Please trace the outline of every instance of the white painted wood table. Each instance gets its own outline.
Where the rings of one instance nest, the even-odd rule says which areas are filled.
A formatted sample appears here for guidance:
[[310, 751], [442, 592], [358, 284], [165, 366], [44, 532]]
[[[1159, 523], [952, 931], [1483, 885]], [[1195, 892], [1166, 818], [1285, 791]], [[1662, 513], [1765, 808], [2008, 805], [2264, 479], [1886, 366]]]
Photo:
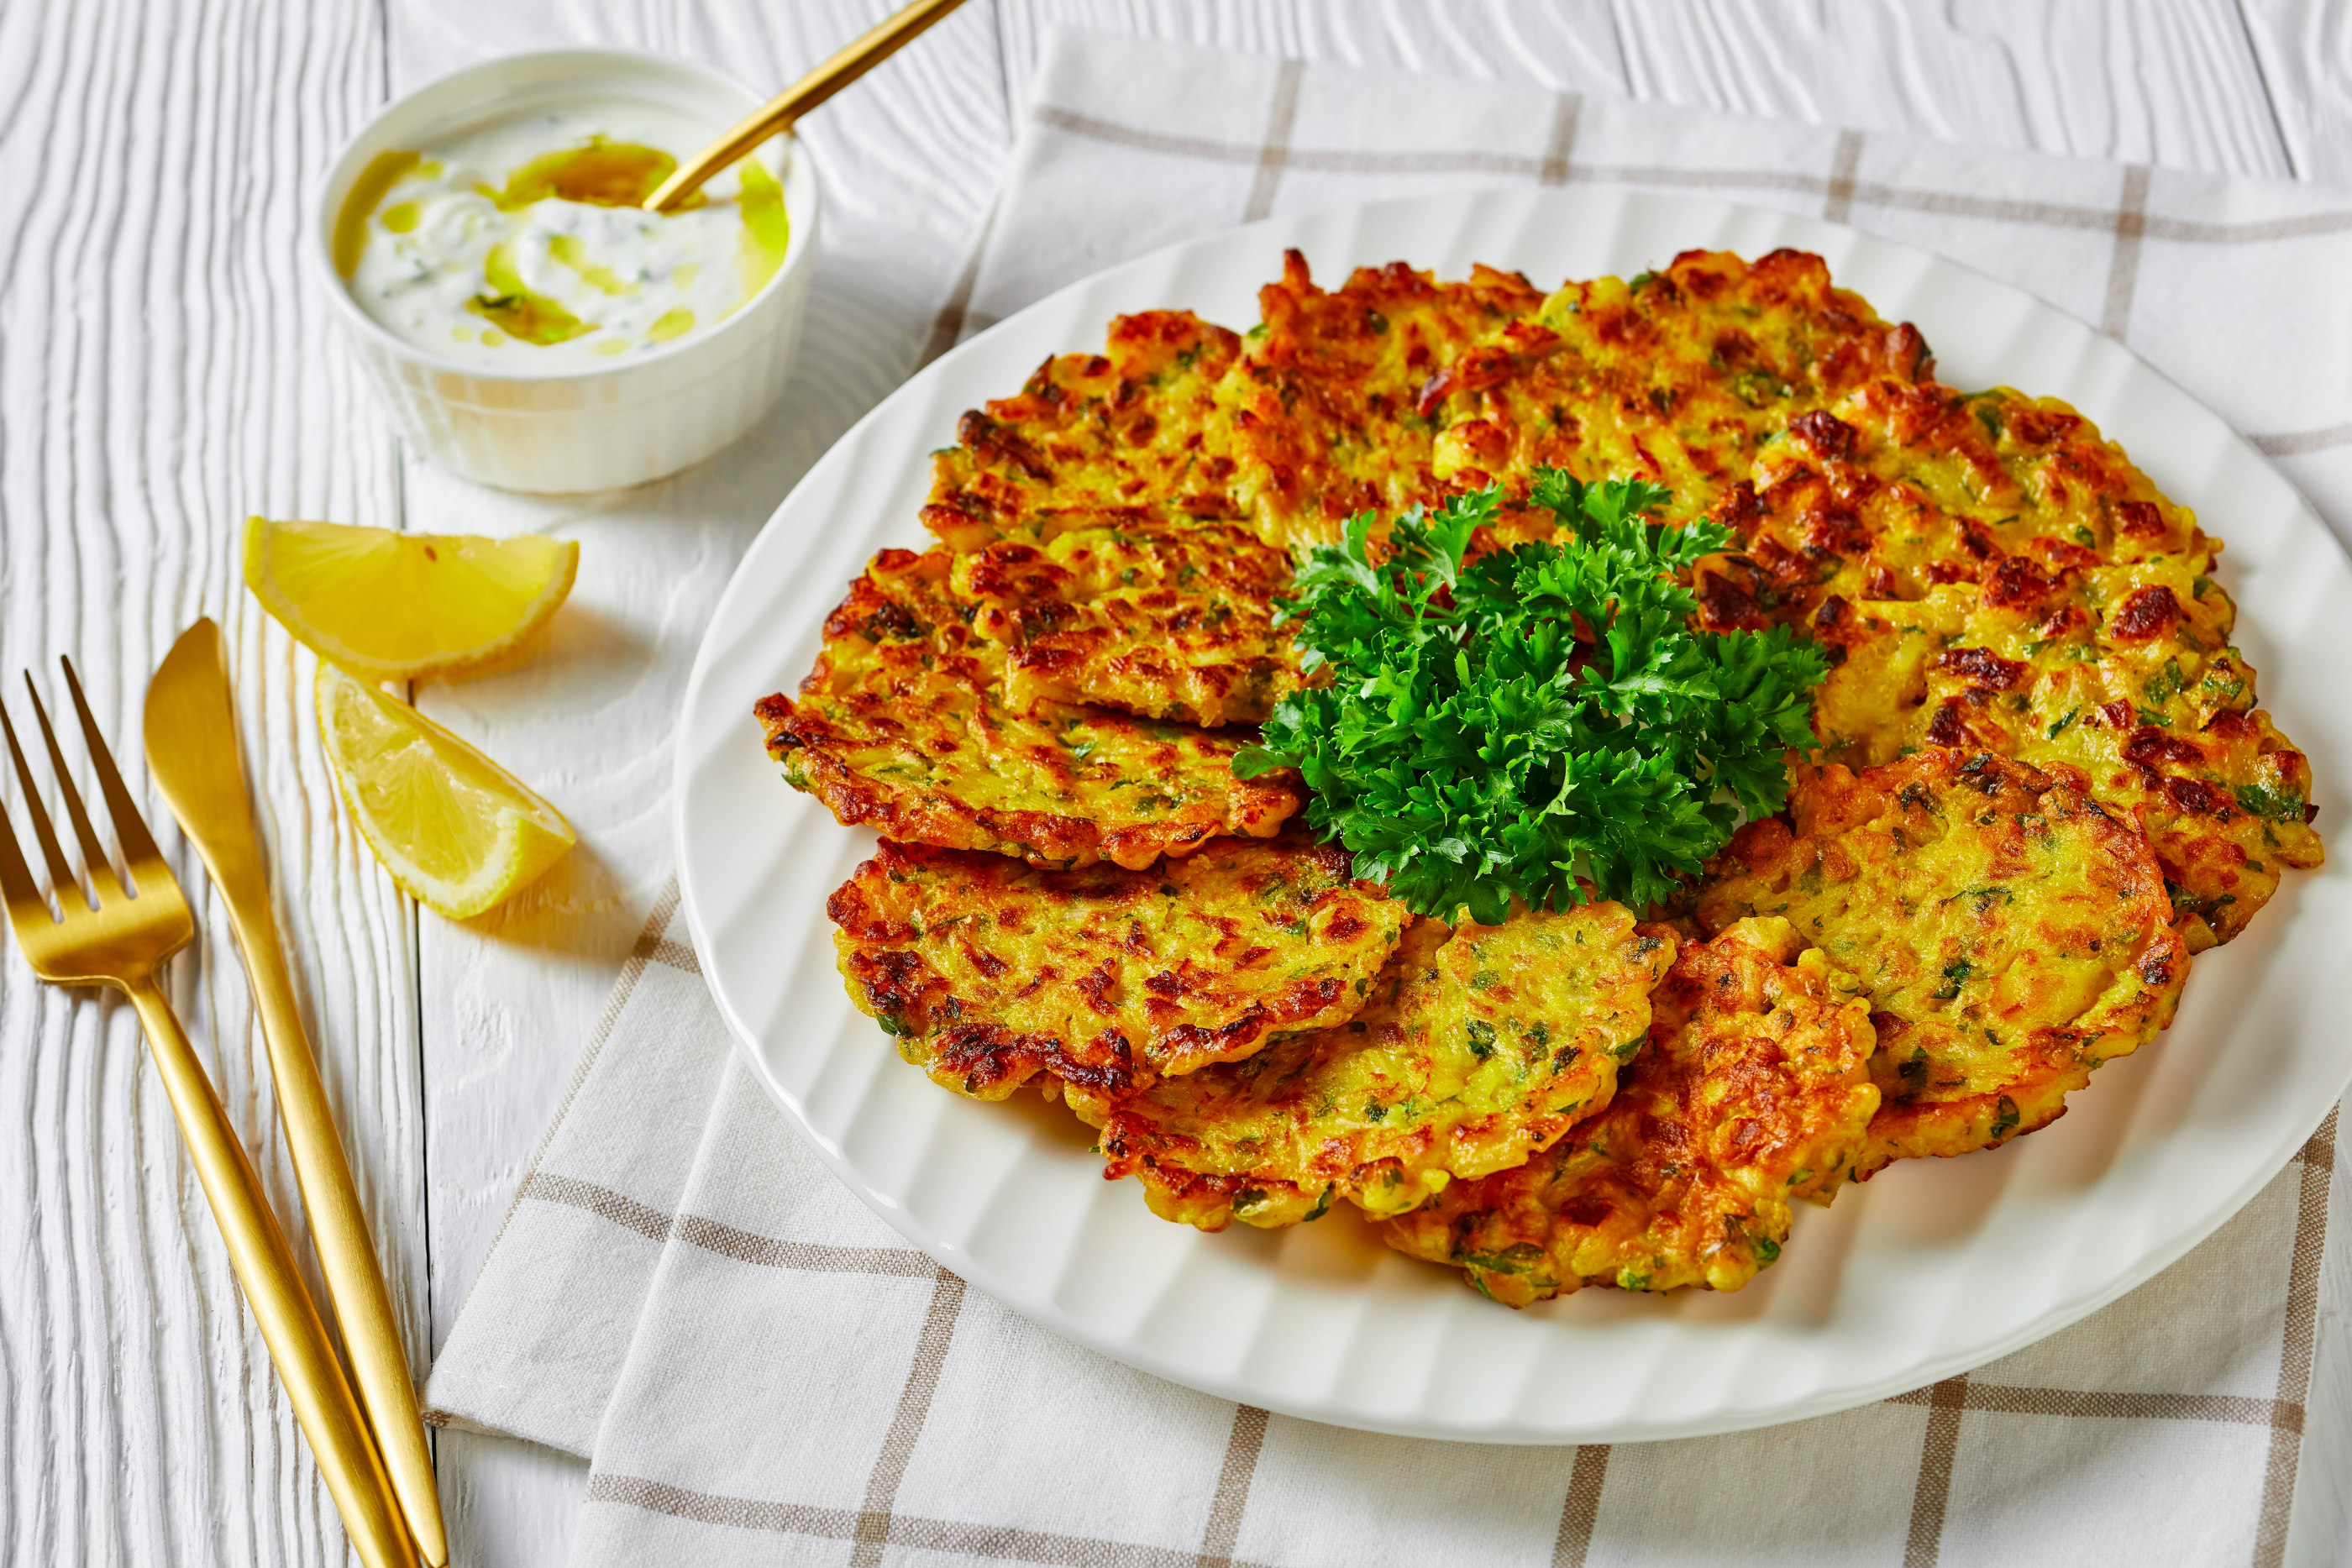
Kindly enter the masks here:
[[[1490, 78], [2007, 146], [2352, 184], [2352, 8], [2326, 0], [1855, 0], [1835, 6], [1684, 0], [978, 0], [808, 124], [829, 203], [807, 355], [782, 412], [746, 443], [676, 481], [615, 496], [540, 504], [468, 487], [404, 452], [295, 266], [303, 201], [337, 143], [386, 98], [478, 57], [588, 42], [694, 55], [772, 90], [884, 14], [890, 0], [213, 0], [204, 5], [15, 1], [0, 22], [0, 670], [74, 657], [128, 766], [147, 674], [178, 630], [205, 612], [226, 627], [299, 982], [420, 1371], [450, 1323], [623, 954], [669, 867], [669, 727], [704, 619], [759, 523], [818, 453], [916, 365], [987, 210], [1045, 29], [1062, 21], [1412, 71]], [[342, 1563], [340, 1527], [239, 1296], [129, 1009], [36, 987], [12, 952], [0, 970], [0, 1543], [6, 1564]], [[582, 577], [545, 656], [521, 672], [418, 695], [562, 804], [583, 831], [580, 851], [504, 912], [457, 927], [403, 900], [351, 833], [315, 744], [308, 660], [237, 586], [236, 530], [252, 511], [439, 531], [547, 530], [583, 541]], [[585, 1467], [521, 1445], [440, 1433], [437, 1459], [460, 1563], [560, 1563]], [[217, 903], [205, 904], [200, 945], [174, 967], [175, 995], [282, 1209], [294, 1191], [247, 996]], [[2352, 1406], [2352, 1342], [2339, 1304], [2324, 1323], [2318, 1406]], [[2346, 1474], [2352, 1445], [2324, 1430], [2308, 1438], [2305, 1477]], [[2330, 1299], [2344, 1303], [2352, 1239], [2338, 1236]], [[2303, 1507], [2342, 1508], [2342, 1487], [2305, 1485]], [[166, 835], [191, 891], [205, 887], [194, 860]]]

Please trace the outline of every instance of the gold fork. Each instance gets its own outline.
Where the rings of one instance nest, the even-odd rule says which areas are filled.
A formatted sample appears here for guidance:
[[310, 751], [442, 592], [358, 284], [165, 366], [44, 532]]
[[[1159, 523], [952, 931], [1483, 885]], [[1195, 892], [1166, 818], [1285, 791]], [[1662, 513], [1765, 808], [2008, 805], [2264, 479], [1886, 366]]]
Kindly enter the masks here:
[[0, 725], [59, 906], [54, 914], [26, 863], [4, 807], [0, 805], [0, 890], [20, 946], [37, 977], [61, 986], [111, 986], [126, 993], [140, 1018], [199, 1178], [227, 1246], [231, 1262], [347, 1529], [368, 1568], [413, 1568], [415, 1560], [390, 1496], [388, 1479], [293, 1256], [213, 1085], [158, 984], [158, 971], [194, 934], [189, 905], [149, 833], [101, 737], [69, 660], [60, 663], [132, 885], [119, 881], [75, 787], [29, 672], [25, 680], [56, 779], [88, 870], [89, 891], [78, 883], [51, 824], [5, 705], [0, 705]]

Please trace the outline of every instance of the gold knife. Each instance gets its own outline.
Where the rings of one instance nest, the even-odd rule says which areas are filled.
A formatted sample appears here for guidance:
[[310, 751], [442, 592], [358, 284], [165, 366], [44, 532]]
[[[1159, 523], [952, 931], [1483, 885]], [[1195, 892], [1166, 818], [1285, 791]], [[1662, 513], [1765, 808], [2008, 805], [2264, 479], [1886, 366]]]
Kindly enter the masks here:
[[289, 1147], [358, 1392], [410, 1532], [427, 1563], [444, 1568], [448, 1553], [436, 1483], [409, 1368], [373, 1243], [293, 994], [278, 936], [240, 758], [224, 639], [215, 622], [205, 617], [180, 637], [157, 670], [147, 693], [143, 726], [150, 776], [201, 855], [230, 915], [264, 1032]]

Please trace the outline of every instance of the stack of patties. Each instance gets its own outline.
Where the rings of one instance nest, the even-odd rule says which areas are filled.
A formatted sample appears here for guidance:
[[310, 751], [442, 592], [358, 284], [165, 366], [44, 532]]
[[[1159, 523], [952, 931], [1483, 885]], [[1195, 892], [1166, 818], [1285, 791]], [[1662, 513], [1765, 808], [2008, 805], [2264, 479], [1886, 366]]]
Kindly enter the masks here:
[[1417, 919], [1350, 874], [1348, 853], [1286, 834], [1267, 843], [1226, 840], [1152, 870], [1034, 871], [1002, 857], [886, 844], [831, 900], [842, 967], [855, 999], [942, 1086], [980, 1099], [1000, 1098], [1033, 1079], [1100, 1130], [1108, 1176], [1139, 1176], [1154, 1211], [1213, 1231], [1234, 1218], [1268, 1227], [1318, 1218], [1340, 1196], [1380, 1216], [1404, 1211], [1459, 1179], [1519, 1165], [1612, 1095], [1620, 1065], [1641, 1044], [1650, 1023], [1649, 992], [1675, 951], [1672, 933], [1641, 928], [1620, 904], [1591, 904], [1560, 915], [1519, 915], [1497, 928]]
[[[1538, 290], [1486, 267], [1456, 284], [1392, 265], [1321, 290], [1294, 253], [1246, 336], [1171, 311], [1114, 320], [1103, 352], [1048, 360], [1019, 393], [968, 413], [934, 467], [928, 552], [882, 551], [829, 621], [815, 671], [757, 710], [788, 779], [886, 841], [830, 902], [850, 994], [941, 1087], [983, 1100], [1034, 1086], [1097, 1129], [1107, 1177], [1136, 1176], [1155, 1213], [1208, 1229], [1316, 1220], [1344, 1197], [1406, 1253], [1458, 1267], [1484, 1292], [1517, 1306], [1582, 1287], [1737, 1289], [1780, 1254], [1797, 1198], [1822, 1203], [1895, 1159], [1996, 1145], [2053, 1121], [2098, 1063], [2137, 1048], [2170, 1020], [2192, 952], [2239, 933], [2288, 866], [2317, 864], [2307, 767], [2261, 712], [2211, 565], [2220, 547], [2063, 404], [1942, 387], [1920, 335], [1833, 287], [1819, 257], [1784, 251], [1758, 260], [1689, 252], [1658, 273]], [[1670, 520], [1711, 517], [1738, 541], [1696, 569], [1701, 623], [1713, 631], [1793, 624], [1830, 648], [1811, 760], [1792, 756], [1789, 810], [1743, 829], [1675, 910], [1520, 908], [1496, 927], [1413, 916], [1291, 821], [1306, 803], [1296, 774], [1240, 778], [1233, 766], [1276, 701], [1307, 680], [1277, 614], [1297, 546], [1336, 538], [1344, 522], [1500, 484], [1509, 496], [1478, 549], [1551, 537], [1552, 515], [1525, 497], [1538, 467], [1668, 485]]]

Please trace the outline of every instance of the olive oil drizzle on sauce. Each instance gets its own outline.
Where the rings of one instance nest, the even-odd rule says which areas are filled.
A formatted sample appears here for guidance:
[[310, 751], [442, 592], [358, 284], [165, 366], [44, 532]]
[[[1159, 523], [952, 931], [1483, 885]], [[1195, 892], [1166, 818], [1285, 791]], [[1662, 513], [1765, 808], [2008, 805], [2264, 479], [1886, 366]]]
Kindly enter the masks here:
[[[615, 208], [637, 208], [677, 166], [674, 155], [656, 148], [593, 137], [585, 144], [537, 156], [510, 172], [502, 190], [476, 187], [502, 212], [516, 213], [548, 198]], [[515, 265], [511, 239], [493, 246], [486, 258], [482, 290], [466, 307], [487, 322], [480, 341], [494, 345], [504, 338], [544, 348], [599, 331], [558, 301], [529, 289]], [[442, 166], [412, 151], [380, 153], [359, 176], [338, 215], [331, 249], [338, 272], [348, 281], [358, 270], [372, 216], [394, 235], [414, 232], [420, 217], [415, 202], [402, 202], [376, 212], [393, 188], [407, 176], [437, 177]], [[789, 246], [790, 225], [780, 183], [756, 159], [746, 159], [738, 168], [742, 230], [737, 262], [747, 302], [780, 267]], [[577, 235], [557, 235], [549, 255], [602, 293], [618, 296], [635, 292], [635, 284], [597, 261]], [[656, 319], [643, 335], [646, 342], [667, 342], [689, 333], [698, 325], [693, 311], [675, 308]], [[674, 210], [684, 213], [708, 204], [699, 191]], [[600, 353], [619, 353], [628, 344], [617, 339], [596, 347]], [[680, 266], [680, 285], [690, 281], [695, 264]]]

